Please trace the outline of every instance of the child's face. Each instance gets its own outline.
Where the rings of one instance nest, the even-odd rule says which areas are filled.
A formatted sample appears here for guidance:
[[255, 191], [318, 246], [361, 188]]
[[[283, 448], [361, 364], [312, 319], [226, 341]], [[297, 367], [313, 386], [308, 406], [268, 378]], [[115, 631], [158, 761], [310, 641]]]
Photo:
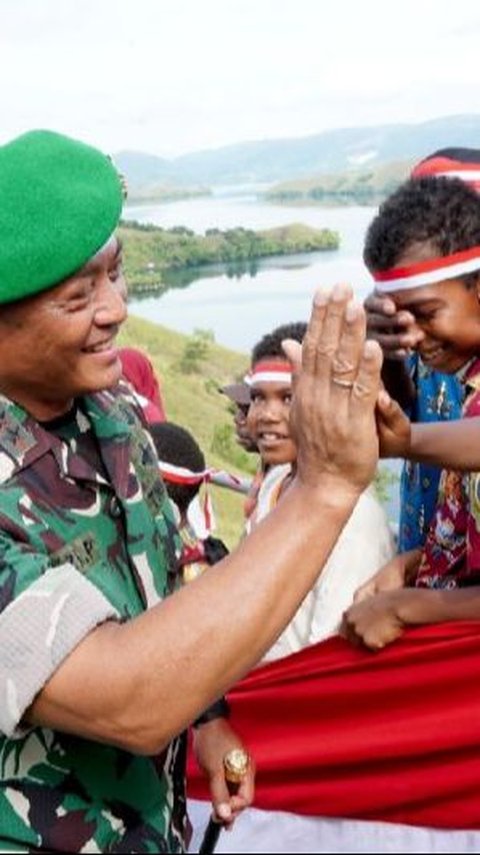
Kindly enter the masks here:
[[[480, 307], [478, 285], [468, 288], [462, 280], [450, 279], [437, 282], [433, 284], [391, 293], [398, 310], [407, 310], [414, 316], [414, 331], [420, 335], [416, 348], [425, 364], [435, 370], [450, 373], [456, 372], [471, 358], [480, 354]], [[406, 253], [397, 263], [398, 267], [414, 264], [419, 260], [418, 253]]]
[[292, 394], [291, 384], [282, 382], [256, 382], [251, 389], [251, 402], [248, 414], [247, 426], [250, 434], [256, 443], [263, 462], [269, 465], [275, 465], [294, 462], [296, 458], [296, 447], [290, 435], [289, 417]]

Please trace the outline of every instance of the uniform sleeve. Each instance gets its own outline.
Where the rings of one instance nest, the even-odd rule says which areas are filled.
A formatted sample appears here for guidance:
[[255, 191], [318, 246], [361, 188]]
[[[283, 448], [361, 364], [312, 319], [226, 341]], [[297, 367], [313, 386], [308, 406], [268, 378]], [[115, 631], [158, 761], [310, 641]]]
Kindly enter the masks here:
[[4, 700], [0, 705], [0, 731], [7, 736], [12, 735], [33, 700], [64, 659], [91, 630], [102, 622], [119, 617], [117, 612], [99, 589], [69, 563], [54, 567], [49, 566], [47, 556], [38, 553], [0, 532], [0, 697]]

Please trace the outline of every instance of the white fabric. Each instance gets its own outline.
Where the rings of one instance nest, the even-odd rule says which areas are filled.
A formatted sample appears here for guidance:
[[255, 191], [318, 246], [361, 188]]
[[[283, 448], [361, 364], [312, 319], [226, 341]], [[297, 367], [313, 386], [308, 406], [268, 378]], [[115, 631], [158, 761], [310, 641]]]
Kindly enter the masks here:
[[291, 466], [289, 463], [275, 466], [270, 466], [263, 478], [256, 499], [255, 506], [245, 525], [246, 534], [249, 534], [253, 529], [276, 505], [283, 483], [290, 474], [291, 470]]
[[442, 177], [457, 178], [462, 180], [467, 183], [478, 181], [480, 180], [480, 169], [466, 169], [462, 170], [458, 169], [446, 169], [443, 171], [434, 172], [436, 177]]
[[[393, 538], [385, 512], [371, 486], [361, 495], [332, 552], [330, 557], [316, 583], [302, 603], [292, 620], [264, 657], [263, 661], [270, 661], [284, 657], [329, 637], [337, 632], [344, 612], [352, 602], [355, 591], [394, 556]], [[287, 464], [270, 469], [260, 488], [257, 505], [252, 518], [252, 528], [273, 508], [278, 498], [282, 482], [288, 476], [290, 468]]]
[[292, 382], [292, 373], [285, 371], [259, 371], [252, 374], [247, 382], [252, 388], [261, 383], [283, 383], [290, 386]]
[[[222, 831], [216, 849], [216, 853], [434, 853], [476, 853], [480, 851], [480, 832], [465, 830], [450, 831], [378, 822], [317, 817], [307, 817], [284, 812], [266, 811], [250, 808], [237, 819], [231, 831]], [[189, 851], [197, 853], [210, 815], [211, 806], [205, 802], [190, 800], [188, 806], [189, 813], [193, 826], [193, 835]]]

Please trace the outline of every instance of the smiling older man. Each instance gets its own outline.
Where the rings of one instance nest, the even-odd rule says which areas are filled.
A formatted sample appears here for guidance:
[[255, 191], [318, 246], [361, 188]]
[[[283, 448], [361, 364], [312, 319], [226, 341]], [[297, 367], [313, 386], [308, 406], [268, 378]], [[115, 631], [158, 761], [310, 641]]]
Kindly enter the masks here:
[[[119, 380], [122, 370], [114, 339], [127, 313], [120, 247], [114, 233], [122, 207], [121, 181], [109, 159], [93, 148], [51, 132], [37, 130], [0, 147], [0, 692], [1, 765], [0, 849], [4, 851], [183, 851], [185, 844], [184, 747], [177, 735], [259, 659], [286, 625], [315, 580], [358, 497], [372, 477], [378, 453], [374, 408], [379, 386], [381, 354], [378, 345], [366, 343], [364, 310], [350, 305], [351, 291], [340, 285], [330, 298], [318, 294], [305, 343], [292, 418], [299, 451], [296, 482], [280, 505], [234, 553], [189, 586], [173, 593], [177, 544], [175, 528], [153, 448], [140, 411]], [[203, 725], [203, 761], [227, 821], [251, 799], [251, 779], [229, 799], [216, 750], [238, 744], [229, 728], [213, 739]], [[298, 362], [299, 352], [290, 343], [289, 357]]]

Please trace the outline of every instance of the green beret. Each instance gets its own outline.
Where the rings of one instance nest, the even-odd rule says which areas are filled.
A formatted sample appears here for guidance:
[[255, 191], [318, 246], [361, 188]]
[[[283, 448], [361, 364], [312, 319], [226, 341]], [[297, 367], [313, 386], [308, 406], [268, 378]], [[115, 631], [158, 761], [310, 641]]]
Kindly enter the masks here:
[[38, 130], [27, 133], [0, 147], [0, 303], [11, 302], [37, 293], [59, 283], [77, 271], [107, 242], [119, 222], [123, 197], [121, 179], [109, 157], [86, 144], [50, 131]]

